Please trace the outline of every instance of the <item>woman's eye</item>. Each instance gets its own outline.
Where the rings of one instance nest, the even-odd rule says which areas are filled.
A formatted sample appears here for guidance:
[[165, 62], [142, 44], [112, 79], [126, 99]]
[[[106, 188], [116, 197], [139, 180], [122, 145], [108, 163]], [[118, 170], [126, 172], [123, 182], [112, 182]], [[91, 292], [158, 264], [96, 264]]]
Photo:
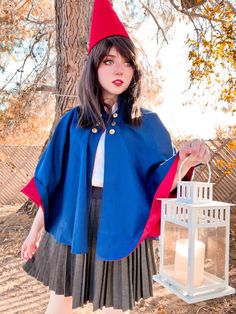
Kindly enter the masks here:
[[109, 65], [113, 64], [113, 61], [111, 60], [106, 60], [105, 59], [104, 64]]
[[[113, 65], [114, 64], [114, 60], [110, 59], [105, 60], [103, 61], [105, 65]], [[129, 67], [132, 66], [132, 62], [130, 61], [125, 61], [124, 64]]]
[[132, 65], [131, 61], [126, 61], [125, 64], [129, 65], [127, 66], [132, 66]]

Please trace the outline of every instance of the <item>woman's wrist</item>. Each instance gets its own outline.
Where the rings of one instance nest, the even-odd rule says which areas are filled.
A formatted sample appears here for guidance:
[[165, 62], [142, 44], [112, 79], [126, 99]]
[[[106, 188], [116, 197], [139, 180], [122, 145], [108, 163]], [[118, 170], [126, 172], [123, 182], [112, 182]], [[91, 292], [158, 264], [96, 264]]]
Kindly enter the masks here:
[[41, 232], [43, 227], [43, 225], [32, 225], [32, 226], [30, 230], [30, 234], [37, 234]]
[[32, 225], [31, 228], [30, 232], [33, 233], [39, 233], [41, 231], [44, 226], [44, 213], [41, 208], [39, 208]]

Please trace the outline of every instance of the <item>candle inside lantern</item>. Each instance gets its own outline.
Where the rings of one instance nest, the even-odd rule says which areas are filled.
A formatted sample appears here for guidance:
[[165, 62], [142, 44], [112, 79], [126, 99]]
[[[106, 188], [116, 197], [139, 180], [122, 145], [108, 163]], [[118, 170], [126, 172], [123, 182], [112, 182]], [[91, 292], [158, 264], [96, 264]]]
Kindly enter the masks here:
[[[174, 265], [175, 279], [182, 284], [185, 285], [187, 284], [188, 264], [188, 239], [179, 239], [176, 243], [175, 263]], [[201, 285], [203, 281], [204, 266], [205, 250], [205, 245], [202, 241], [195, 240], [194, 263], [194, 286], [197, 287]]]

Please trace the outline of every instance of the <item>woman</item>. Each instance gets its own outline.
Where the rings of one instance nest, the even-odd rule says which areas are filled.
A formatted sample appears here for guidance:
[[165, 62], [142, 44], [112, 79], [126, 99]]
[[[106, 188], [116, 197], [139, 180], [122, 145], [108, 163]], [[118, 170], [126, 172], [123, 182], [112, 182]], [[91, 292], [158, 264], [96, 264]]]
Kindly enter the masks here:
[[[149, 298], [152, 294], [152, 275], [155, 271], [155, 263], [150, 237], [159, 235], [160, 211], [155, 199], [160, 191], [166, 198], [176, 187], [178, 169], [184, 158], [189, 157], [182, 170], [181, 177], [187, 175], [196, 164], [209, 161], [209, 152], [204, 142], [196, 140], [188, 143], [176, 155], [173, 149], [169, 134], [155, 113], [139, 107], [136, 101], [140, 93], [140, 72], [136, 63], [135, 47], [108, 1], [95, 1], [88, 59], [81, 77], [79, 89], [80, 105], [63, 116], [54, 132], [50, 143], [37, 165], [34, 177], [22, 192], [31, 197], [40, 208], [36, 216], [29, 234], [22, 246], [22, 257], [27, 260], [23, 267], [28, 273], [50, 287], [50, 299], [46, 313], [71, 313], [72, 309], [81, 306], [89, 301], [93, 303], [93, 310], [102, 309], [104, 313], [128, 312], [140, 298]], [[103, 16], [110, 17], [111, 31], [107, 34], [107, 25], [101, 30], [101, 20]], [[46, 230], [37, 246], [42, 228]], [[98, 21], [100, 26], [98, 36], [96, 32]]]

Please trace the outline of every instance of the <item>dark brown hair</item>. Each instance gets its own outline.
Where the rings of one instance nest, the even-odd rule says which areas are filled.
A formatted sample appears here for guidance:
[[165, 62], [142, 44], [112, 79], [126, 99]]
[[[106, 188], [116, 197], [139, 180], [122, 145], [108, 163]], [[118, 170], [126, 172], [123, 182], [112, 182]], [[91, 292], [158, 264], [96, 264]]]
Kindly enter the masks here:
[[136, 62], [136, 51], [133, 42], [128, 38], [120, 36], [112, 36], [100, 41], [91, 51], [84, 67], [80, 78], [78, 91], [80, 103], [79, 107], [80, 111], [78, 125], [81, 127], [91, 127], [99, 124], [105, 129], [105, 124], [101, 116], [101, 113], [105, 105], [102, 96], [102, 90], [98, 80], [97, 69], [104, 58], [113, 46], [115, 46], [119, 53], [130, 62], [134, 70], [134, 74], [132, 80], [128, 89], [118, 96], [119, 109], [122, 102], [122, 106], [123, 118], [126, 123], [137, 126], [141, 125], [142, 120], [140, 108], [136, 101], [140, 94], [141, 84], [140, 77], [141, 79], [141, 73]]

